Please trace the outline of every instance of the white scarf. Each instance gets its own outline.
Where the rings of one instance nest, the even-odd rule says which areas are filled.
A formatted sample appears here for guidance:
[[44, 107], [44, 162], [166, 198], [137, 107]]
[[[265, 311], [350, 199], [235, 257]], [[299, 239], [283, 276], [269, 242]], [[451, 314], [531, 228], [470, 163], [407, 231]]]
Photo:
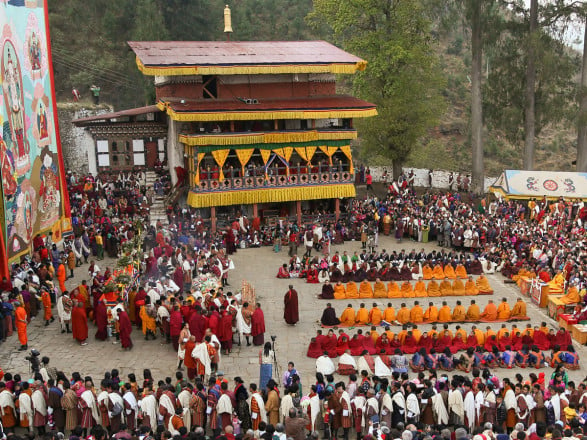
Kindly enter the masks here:
[[134, 395], [131, 391], [127, 391], [124, 395], [123, 398], [129, 405], [131, 407], [129, 411], [125, 409], [126, 415], [126, 416], [130, 416], [130, 412], [134, 411], [134, 419], [136, 420], [137, 415], [138, 405], [137, 401]]
[[432, 397], [432, 402], [434, 411], [437, 417], [437, 424], [442, 425], [447, 425], [449, 421], [449, 415], [446, 408], [442, 395], [439, 393]]
[[340, 402], [342, 402], [344, 400], [347, 404], [347, 409], [349, 412], [350, 415], [351, 405], [350, 397], [348, 393], [349, 392], [343, 391], [342, 396], [341, 394]]
[[294, 407], [293, 400], [291, 396], [292, 395], [286, 394], [282, 399], [280, 407], [280, 419], [282, 423], [285, 423], [285, 418], [289, 416], [289, 410]]
[[2, 416], [6, 416], [4, 408], [9, 406], [13, 409], [13, 413], [15, 409], [14, 398], [14, 397], [12, 393], [8, 390], [6, 389], [1, 392], [0, 393], [0, 415]]
[[460, 391], [455, 389], [449, 391], [448, 400], [448, 406], [455, 414], [461, 418], [464, 416], [464, 412], [463, 401], [462, 395]]
[[190, 392], [186, 390], [183, 390], [179, 393], [178, 398], [180, 404], [184, 410], [182, 418], [183, 418], [184, 425], [189, 432], [191, 429], [191, 415], [190, 408], [191, 396], [192, 396]]
[[474, 394], [471, 390], [465, 395], [464, 404], [465, 412], [467, 417], [469, 432], [471, 432], [475, 424], [475, 415], [476, 411]]
[[[256, 393], [252, 394], [252, 400], [253, 398], [255, 399], [260, 412], [261, 420], [266, 423], [267, 421], [267, 415], [265, 409], [265, 405], [261, 395], [259, 393]], [[252, 411], [251, 409], [251, 413], [252, 415]]]
[[335, 371], [334, 363], [332, 361], [328, 356], [322, 356], [316, 359], [316, 371], [321, 373], [325, 376], [331, 374], [333, 374]]
[[216, 406], [217, 412], [220, 415], [224, 413], [232, 414], [233, 408], [232, 409], [232, 404], [230, 398], [227, 394], [222, 394]]
[[560, 420], [561, 410], [560, 400], [560, 396], [558, 394], [554, 394], [551, 398], [550, 400], [550, 404], [552, 405], [554, 413], [555, 413], [555, 421], [556, 421]]
[[316, 395], [310, 398], [310, 412], [312, 427], [312, 431], [316, 430], [315, 429], [316, 424], [316, 420], [320, 412], [320, 402], [319, 397], [320, 396]]
[[374, 374], [369, 365], [366, 361], [363, 356], [358, 357], [357, 366], [358, 371], [362, 371], [364, 370], [368, 372], [369, 376], [371, 376]]
[[341, 365], [348, 365], [352, 366], [356, 371], [357, 369], [357, 364], [355, 360], [351, 355], [347, 353], [343, 353], [340, 357], [338, 363], [339, 369]]
[[204, 366], [205, 371], [205, 375], [211, 375], [211, 360], [208, 351], [206, 343], [198, 343], [194, 348], [191, 355], [193, 358], [199, 360]]
[[411, 393], [407, 396], [406, 401], [406, 405], [408, 416], [409, 417], [413, 418], [417, 418], [420, 414], [420, 409], [418, 400], [417, 396], [413, 393]]
[[[87, 390], [82, 393], [80, 397], [85, 401], [88, 407], [91, 410], [92, 416], [97, 424], [100, 424], [101, 422], [99, 410], [94, 395], [91, 390]], [[105, 393], [107, 399], [107, 392], [104, 391], [100, 394], [101, 396]]]
[[504, 398], [504, 401], [506, 409], [507, 410], [512, 409], [516, 409], [517, 405], [516, 399], [514, 391], [511, 388], [506, 391]]
[[25, 417], [29, 420], [29, 425], [32, 425], [33, 417], [32, 401], [29, 395], [25, 393], [20, 393], [19, 398], [20, 420], [23, 421]]
[[167, 411], [169, 415], [173, 416], [175, 413], [175, 407], [169, 396], [167, 394], [163, 393], [160, 398], [159, 401], [159, 405], [164, 407]]
[[156, 399], [154, 395], [151, 394], [144, 397], [140, 402], [141, 411], [146, 415], [149, 416], [149, 419], [152, 430], [156, 430], [157, 426], [157, 403]]
[[251, 325], [247, 324], [242, 314], [242, 307], [238, 307], [236, 315], [237, 328], [239, 333], [243, 335], [250, 335], [251, 331]]
[[32, 399], [34, 410], [38, 412], [44, 417], [47, 415], [47, 403], [43, 394], [41, 390], [35, 390], [32, 395]]
[[384, 364], [384, 363], [379, 356], [376, 356], [374, 361], [375, 375], [379, 377], [390, 377], [391, 375], [391, 369]]
[[[381, 402], [381, 415], [384, 416], [388, 413], [393, 411], [393, 405], [391, 397], [388, 393], [384, 392], [383, 395]], [[384, 412], [385, 410], [385, 414], [383, 414]]]
[[377, 399], [374, 397], [372, 397], [368, 399], [367, 400], [363, 414], [363, 423], [366, 423], [366, 417], [370, 407], [373, 409], [375, 414], [379, 414], [379, 405]]
[[[121, 419], [124, 423], [125, 417], [125, 409], [123, 398], [117, 393], [113, 392], [108, 394], [109, 398], [113, 405], [118, 404], [122, 409], [121, 414], [120, 412]], [[109, 410], [109, 416], [111, 419], [112, 415], [111, 412]]]

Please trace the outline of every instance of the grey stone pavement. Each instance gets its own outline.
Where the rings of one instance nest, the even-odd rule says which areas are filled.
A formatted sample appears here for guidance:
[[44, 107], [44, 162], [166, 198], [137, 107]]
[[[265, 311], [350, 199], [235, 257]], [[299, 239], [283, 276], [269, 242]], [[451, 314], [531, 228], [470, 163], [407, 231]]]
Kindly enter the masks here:
[[[281, 373], [289, 361], [294, 361], [305, 386], [314, 382], [315, 360], [305, 356], [310, 339], [319, 327], [319, 320], [327, 301], [317, 299], [321, 289], [320, 285], [307, 283], [302, 279], [282, 280], [275, 277], [279, 266], [288, 260], [286, 247], [279, 253], [274, 253], [271, 247], [240, 250], [232, 257], [236, 268], [229, 273], [229, 289], [238, 290], [243, 279], [250, 281], [256, 289], [256, 295], [264, 310], [267, 330], [264, 340], [269, 341], [270, 334], [277, 336], [275, 345], [277, 361]], [[156, 380], [175, 375], [177, 362], [176, 354], [170, 345], [162, 344], [160, 338], [154, 341], [145, 341], [140, 331], [134, 328], [132, 336], [134, 347], [130, 352], [123, 351], [120, 345], [94, 340], [96, 328], [90, 323], [88, 345], [81, 348], [68, 334], [61, 334], [57, 320], [48, 327], [43, 326], [42, 317], [37, 317], [29, 326], [29, 348], [35, 348], [51, 358], [51, 364], [69, 375], [76, 370], [83, 375], [91, 375], [94, 379], [101, 378], [104, 372], [113, 368], [119, 368], [122, 377], [134, 372], [140, 380], [143, 368], [150, 368]], [[244, 341], [241, 347], [235, 345], [230, 356], [222, 356], [220, 367], [228, 377], [241, 376], [247, 383], [259, 381], [258, 355], [259, 347], [247, 347]], [[5, 372], [20, 373], [28, 377], [28, 362], [24, 357], [29, 353], [17, 351], [19, 344], [15, 334], [0, 346], [0, 366]], [[487, 276], [495, 292], [493, 296], [477, 296], [477, 302], [482, 309], [491, 297], [497, 302], [506, 297], [512, 306], [519, 295], [516, 285], [504, 284], [501, 274]], [[298, 290], [301, 321], [295, 326], [287, 326], [283, 319], [283, 297], [290, 283]], [[380, 236], [379, 249], [395, 250], [424, 248], [428, 251], [435, 248], [434, 244], [405, 241], [399, 244], [391, 237]], [[545, 321], [555, 329], [559, 326], [547, 316], [546, 311], [528, 302], [528, 314], [535, 325]], [[72, 290], [82, 279], [87, 278], [87, 265], [75, 269], [75, 278], [66, 282], [67, 287]], [[346, 250], [350, 253], [360, 248], [360, 242], [348, 242], [343, 245], [333, 246], [332, 252]], [[339, 315], [350, 301], [356, 309], [362, 300], [331, 301]], [[499, 369], [496, 373], [502, 377], [513, 377], [518, 371], [526, 377], [530, 370], [514, 369], [510, 370]], [[587, 376], [584, 368], [569, 372], [569, 376], [577, 382]], [[416, 299], [375, 300], [382, 304], [392, 301], [397, 310], [398, 304], [405, 301], [410, 308]], [[469, 302], [467, 297], [450, 297], [445, 299], [453, 309], [458, 298], [467, 306]], [[579, 345], [578, 352], [582, 359], [587, 359], [587, 348]], [[115, 261], [105, 260], [98, 263], [102, 269]], [[420, 298], [420, 303], [426, 308], [428, 302], [427, 298]], [[430, 329], [430, 325], [419, 325], [422, 331]], [[544, 370], [549, 378], [552, 371], [549, 367]], [[471, 324], [463, 324], [463, 328], [470, 329]], [[367, 300], [368, 307], [374, 300]], [[480, 324], [483, 331], [487, 324]], [[494, 324], [495, 330], [502, 324]], [[456, 324], [450, 324], [453, 331]]]

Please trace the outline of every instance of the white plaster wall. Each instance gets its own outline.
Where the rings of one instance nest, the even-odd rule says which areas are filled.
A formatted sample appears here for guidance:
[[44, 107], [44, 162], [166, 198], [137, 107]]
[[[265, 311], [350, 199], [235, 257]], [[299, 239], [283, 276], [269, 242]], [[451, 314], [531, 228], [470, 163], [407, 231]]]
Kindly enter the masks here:
[[[432, 187], [440, 189], [448, 189], [448, 183], [450, 171], [442, 170], [435, 170], [433, 172]], [[428, 187], [428, 177], [429, 169], [421, 169], [404, 167], [403, 170], [406, 176], [412, 169], [415, 175], [415, 186], [424, 187]], [[378, 182], [382, 181], [382, 177], [384, 169], [387, 169], [388, 175], [388, 181], [391, 181], [392, 167], [369, 167], [371, 174], [373, 177], [373, 181]], [[494, 183], [497, 177], [485, 177], [484, 182], [484, 189], [487, 193], [489, 187]], [[459, 173], [453, 172], [455, 182]], [[463, 177], [467, 174], [464, 173], [460, 173]], [[354, 170], [358, 173], [358, 168]]]

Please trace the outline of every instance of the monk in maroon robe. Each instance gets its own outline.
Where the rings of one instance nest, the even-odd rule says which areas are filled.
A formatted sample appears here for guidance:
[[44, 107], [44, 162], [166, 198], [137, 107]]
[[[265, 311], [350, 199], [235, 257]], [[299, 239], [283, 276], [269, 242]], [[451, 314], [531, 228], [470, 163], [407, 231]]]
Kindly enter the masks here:
[[251, 335], [253, 338], [253, 344], [256, 346], [260, 346], [264, 344], [265, 322], [264, 318], [264, 314], [259, 303], [258, 302], [256, 308], [251, 317]]
[[534, 345], [535, 345], [541, 350], [546, 350], [550, 349], [551, 344], [546, 334], [541, 331], [537, 329], [534, 332]]
[[83, 302], [78, 302], [76, 306], [73, 309], [71, 313], [72, 330], [73, 338], [79, 342], [80, 344], [84, 344], [88, 337], [88, 323], [86, 311]]
[[349, 347], [352, 356], [360, 356], [364, 349], [363, 344], [361, 338], [358, 337], [358, 335], [354, 335], [350, 340], [349, 343]]
[[298, 296], [297, 291], [292, 287], [294, 286], [290, 284], [288, 292], [284, 295], [284, 318], [287, 324], [291, 325], [295, 325], [299, 320], [298, 300]]
[[317, 338], [312, 338], [309, 347], [308, 346], [307, 356], [311, 358], [317, 358], [321, 356], [322, 356], [323, 352], [320, 343], [315, 339]]
[[201, 342], [203, 340], [204, 336], [207, 326], [207, 321], [205, 317], [201, 315], [202, 309], [199, 307], [197, 307], [195, 312], [191, 316], [189, 322], [189, 326], [190, 332], [195, 338], [197, 342]]
[[134, 323], [138, 328], [142, 328], [142, 322], [139, 311], [140, 311], [141, 307], [145, 304], [145, 299], [147, 295], [146, 290], [142, 287], [141, 287], [135, 296], [135, 310], [136, 310]]
[[222, 348], [225, 350], [225, 354], [229, 354], [232, 347], [233, 333], [232, 327], [233, 315], [226, 311], [225, 311], [221, 319], [220, 324], [221, 329], [219, 339], [221, 343]]
[[170, 313], [169, 323], [169, 327], [170, 337], [175, 351], [177, 351], [179, 347], [179, 336], [181, 332], [183, 325], [183, 317], [180, 311], [178, 306], [175, 306], [173, 310]]
[[133, 345], [131, 338], [132, 327], [130, 319], [126, 311], [123, 310], [118, 312], [119, 330], [119, 334], [122, 348], [130, 350]]
[[97, 305], [95, 308], [95, 318], [97, 327], [97, 331], [95, 335], [95, 338], [103, 341], [107, 339], [108, 334], [107, 333], [108, 318], [107, 317], [107, 309], [104, 301], [98, 301]]
[[324, 352], [327, 352], [329, 357], [333, 358], [337, 357], [337, 337], [331, 329], [321, 344]]
[[336, 351], [338, 356], [340, 356], [346, 352], [349, 348], [349, 336], [345, 333], [341, 331], [343, 333], [340, 333], [337, 339], [337, 344]]

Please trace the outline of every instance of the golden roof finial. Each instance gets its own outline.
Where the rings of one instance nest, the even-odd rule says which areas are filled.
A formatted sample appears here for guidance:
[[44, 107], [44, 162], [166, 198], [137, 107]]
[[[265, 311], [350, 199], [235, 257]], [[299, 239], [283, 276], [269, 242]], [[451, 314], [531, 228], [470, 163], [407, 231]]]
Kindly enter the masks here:
[[233, 32], [231, 19], [231, 11], [228, 5], [226, 5], [224, 9], [224, 32], [227, 36], [227, 40], [230, 40], [230, 33], [232, 33]]

